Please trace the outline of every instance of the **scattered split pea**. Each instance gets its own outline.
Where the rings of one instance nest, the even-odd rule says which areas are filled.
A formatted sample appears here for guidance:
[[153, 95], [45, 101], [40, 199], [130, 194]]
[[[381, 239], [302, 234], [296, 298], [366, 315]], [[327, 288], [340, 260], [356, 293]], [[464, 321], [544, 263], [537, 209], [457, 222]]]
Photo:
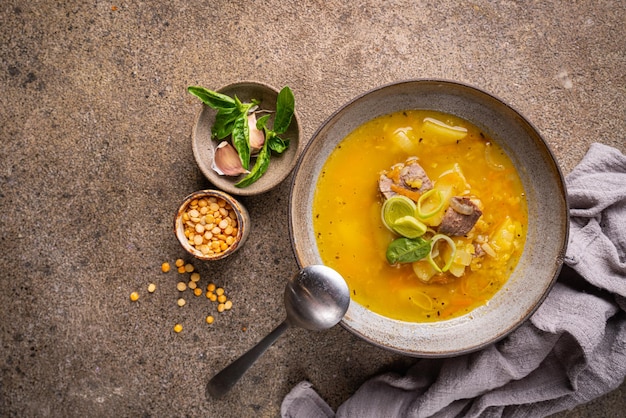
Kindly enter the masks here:
[[[229, 209], [225, 202], [217, 202], [208, 200], [196, 202], [196, 212], [189, 213], [187, 217], [206, 215], [205, 221], [211, 221], [217, 239], [212, 241], [211, 245], [216, 247], [216, 251], [224, 251], [233, 241], [233, 234], [236, 234], [236, 224], [224, 217], [229, 215]], [[181, 281], [177, 283], [177, 290], [182, 293], [190, 288], [195, 296], [200, 296], [204, 293], [211, 302], [218, 302], [216, 309], [219, 313], [229, 310], [233, 307], [233, 302], [227, 298], [223, 287], [218, 287], [210, 281], [206, 287], [206, 294], [200, 286], [201, 275], [195, 269], [193, 265], [179, 258], [174, 261], [179, 274], [190, 273], [188, 282]], [[194, 227], [197, 233], [205, 231], [205, 237], [212, 233], [203, 223], [202, 228]], [[163, 273], [169, 272], [171, 267], [169, 262], [163, 262], [160, 267]], [[138, 292], [134, 291], [130, 294], [130, 300], [134, 302], [138, 300], [140, 296]], [[147, 288], [148, 293], [154, 293], [157, 287], [155, 283], [150, 283]], [[180, 308], [186, 305], [186, 300], [180, 296], [177, 300], [177, 304]], [[206, 324], [212, 324], [215, 320], [215, 316], [209, 315], [205, 319]], [[183, 330], [182, 324], [178, 323], [173, 328], [174, 332], [179, 333]], [[217, 242], [220, 238], [223, 242]]]

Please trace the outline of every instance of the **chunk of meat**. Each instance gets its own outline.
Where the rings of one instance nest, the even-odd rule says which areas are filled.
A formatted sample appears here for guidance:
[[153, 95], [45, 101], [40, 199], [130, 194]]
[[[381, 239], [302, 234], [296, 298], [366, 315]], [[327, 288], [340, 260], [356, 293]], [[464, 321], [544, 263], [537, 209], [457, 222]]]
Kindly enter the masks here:
[[422, 193], [431, 189], [433, 186], [431, 181], [422, 167], [418, 164], [416, 159], [412, 158], [403, 163], [394, 165], [390, 170], [382, 172], [379, 179], [379, 190], [386, 199], [398, 194], [397, 189], [403, 189], [411, 193]]
[[400, 172], [400, 184], [404, 187], [422, 193], [429, 190], [433, 187], [432, 183], [423, 168], [416, 162], [411, 162], [404, 166]]
[[381, 173], [380, 175], [379, 182], [379, 189], [385, 198], [386, 199], [388, 199], [396, 194], [397, 193], [392, 190], [392, 185], [394, 184], [393, 180], [386, 175], [385, 173]]
[[[467, 234], [474, 226], [482, 214], [482, 212], [475, 203], [471, 201], [468, 197], [458, 197], [456, 196], [451, 199], [455, 200], [446, 211], [437, 232], [451, 236], [461, 236]], [[458, 208], [463, 208], [460, 213]]]

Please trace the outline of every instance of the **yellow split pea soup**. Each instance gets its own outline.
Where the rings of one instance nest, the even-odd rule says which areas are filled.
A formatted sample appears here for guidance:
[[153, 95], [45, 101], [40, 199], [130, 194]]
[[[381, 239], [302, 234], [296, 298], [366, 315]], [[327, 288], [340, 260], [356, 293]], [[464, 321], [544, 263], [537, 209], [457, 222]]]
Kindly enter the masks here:
[[[408, 110], [378, 117], [360, 126], [339, 143], [327, 160], [320, 173], [314, 198], [312, 216], [317, 245], [323, 263], [337, 270], [348, 282], [353, 300], [372, 311], [389, 318], [412, 322], [433, 322], [461, 316], [488, 302], [506, 282], [522, 254], [527, 228], [527, 206], [523, 186], [513, 164], [501, 147], [468, 121], [443, 113], [420, 110]], [[385, 199], [378, 186], [381, 174], [406, 161], [417, 161], [439, 195], [439, 212], [433, 216], [440, 221], [453, 196], [469, 199], [480, 207], [480, 216], [469, 232], [443, 240], [431, 239], [438, 234], [438, 221], [424, 220], [427, 230], [423, 236], [426, 241], [431, 240], [429, 257], [444, 257], [441, 261], [431, 263], [425, 259], [413, 262], [391, 264], [385, 256], [390, 243], [402, 237], [385, 226], [381, 218], [381, 209]], [[449, 257], [450, 269], [441, 268]], [[412, 198], [419, 200], [419, 192]]]

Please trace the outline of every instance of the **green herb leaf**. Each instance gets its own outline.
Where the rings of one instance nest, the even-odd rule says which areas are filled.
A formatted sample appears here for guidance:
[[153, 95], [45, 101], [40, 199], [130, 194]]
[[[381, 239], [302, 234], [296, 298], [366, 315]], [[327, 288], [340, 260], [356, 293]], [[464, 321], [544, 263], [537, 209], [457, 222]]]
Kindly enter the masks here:
[[390, 243], [387, 249], [386, 256], [387, 259], [390, 264], [415, 262], [424, 258], [430, 253], [431, 247], [431, 242], [419, 237], [414, 239], [404, 238], [399, 238]]
[[233, 130], [234, 122], [241, 114], [237, 108], [230, 108], [228, 109], [221, 109], [217, 112], [213, 126], [211, 128], [213, 138], [221, 139], [225, 138], [231, 134]]
[[203, 87], [197, 86], [188, 86], [188, 92], [197, 97], [203, 102], [207, 105], [215, 109], [224, 109], [237, 107], [236, 106], [235, 100], [228, 96], [214, 91], [209, 90]]
[[266, 140], [268, 143], [270, 149], [279, 154], [283, 153], [287, 149], [289, 145], [289, 140], [284, 140], [279, 137], [272, 131], [271, 131]]
[[248, 171], [250, 159], [249, 130], [247, 116], [247, 111], [244, 113], [239, 115], [234, 122], [232, 132], [232, 141], [233, 145], [237, 151], [243, 167]]
[[266, 141], [260, 151], [258, 155], [254, 166], [250, 172], [245, 177], [235, 184], [235, 186], [241, 188], [246, 187], [252, 184], [258, 180], [267, 170], [269, 166], [270, 160], [270, 154], [271, 152], [268, 147], [268, 142]]
[[273, 131], [279, 134], [284, 133], [288, 128], [291, 122], [295, 107], [295, 99], [293, 93], [289, 87], [285, 86], [278, 94], [276, 108], [276, 114], [274, 122]]
[[270, 116], [269, 114], [267, 115], [265, 115], [257, 119], [256, 125], [257, 129], [261, 130], [266, 129], [267, 122]]

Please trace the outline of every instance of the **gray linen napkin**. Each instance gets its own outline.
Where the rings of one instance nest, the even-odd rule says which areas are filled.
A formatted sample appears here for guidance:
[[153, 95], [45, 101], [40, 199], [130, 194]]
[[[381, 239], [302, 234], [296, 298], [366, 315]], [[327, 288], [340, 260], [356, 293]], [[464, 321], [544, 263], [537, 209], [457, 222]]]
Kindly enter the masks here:
[[569, 409], [598, 397], [618, 387], [626, 377], [626, 156], [614, 148], [597, 143], [592, 145], [584, 158], [566, 179], [571, 214], [570, 240], [562, 273], [545, 301], [529, 320], [503, 340], [478, 352], [448, 359], [420, 359], [402, 375], [390, 373], [377, 376], [366, 382], [334, 412], [307, 382], [301, 382], [284, 398], [281, 410], [282, 418], [371, 417], [509, 417], [544, 416]]

